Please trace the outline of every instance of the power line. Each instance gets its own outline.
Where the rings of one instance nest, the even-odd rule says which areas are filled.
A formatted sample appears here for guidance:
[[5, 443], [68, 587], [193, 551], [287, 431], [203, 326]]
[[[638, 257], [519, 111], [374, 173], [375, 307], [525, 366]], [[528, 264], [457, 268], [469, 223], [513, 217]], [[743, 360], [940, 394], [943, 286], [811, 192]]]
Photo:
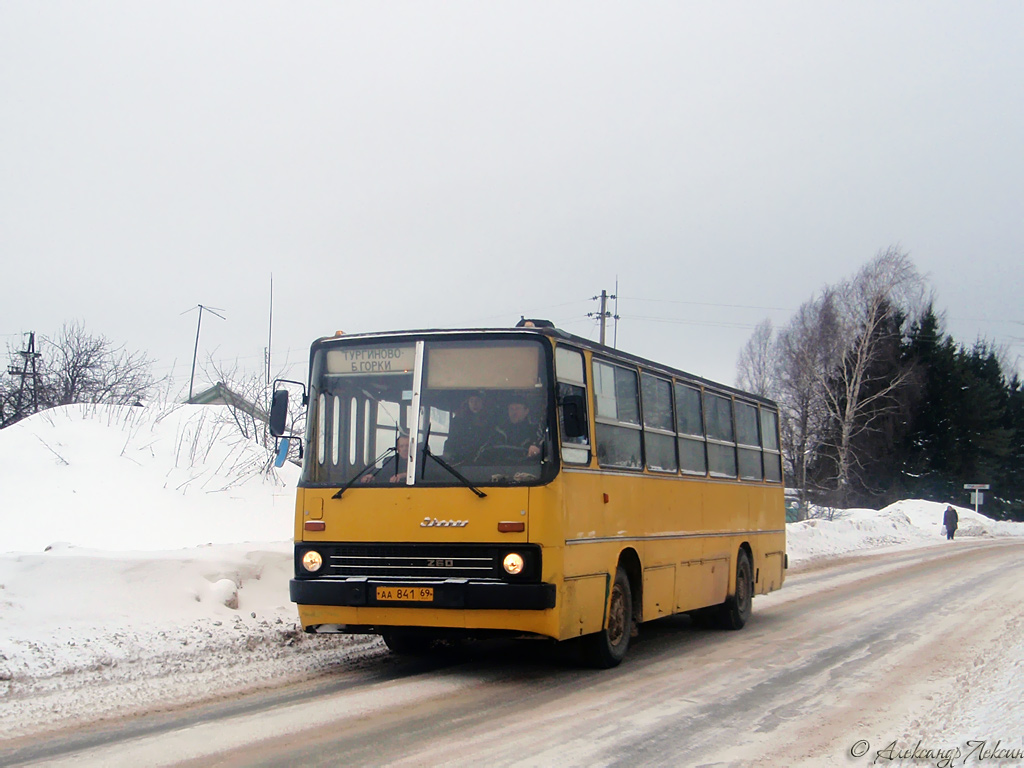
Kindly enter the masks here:
[[728, 328], [749, 329], [757, 328], [757, 324], [745, 323], [737, 323], [703, 320], [692, 320], [644, 316], [625, 315], [622, 319], [637, 320], [675, 324], [695, 325], [704, 326]]
[[652, 299], [626, 296], [621, 298], [632, 301], [675, 304], [693, 306], [716, 307], [738, 309], [753, 309], [765, 311], [771, 311], [794, 312], [792, 308], [771, 307], [751, 305], [731, 304], [708, 302], [656, 299]]
[[540, 317], [547, 315], [549, 310], [558, 309], [569, 306], [588, 303], [593, 300], [590, 298], [585, 298], [542, 307], [523, 310], [521, 309], [480, 317], [475, 322], [471, 321], [466, 324], [467, 328], [477, 323], [482, 323], [490, 320], [499, 319], [506, 320], [517, 315]]

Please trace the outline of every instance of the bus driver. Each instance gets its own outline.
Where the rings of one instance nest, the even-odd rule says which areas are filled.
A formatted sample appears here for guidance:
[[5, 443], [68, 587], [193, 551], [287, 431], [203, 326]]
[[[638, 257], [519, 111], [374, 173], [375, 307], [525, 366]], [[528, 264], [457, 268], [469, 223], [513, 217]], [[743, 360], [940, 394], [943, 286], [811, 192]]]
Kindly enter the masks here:
[[508, 404], [508, 421], [495, 427], [490, 440], [484, 449], [503, 449], [523, 459], [539, 457], [541, 453], [542, 432], [540, 423], [532, 419], [529, 405], [524, 397], [515, 397]]

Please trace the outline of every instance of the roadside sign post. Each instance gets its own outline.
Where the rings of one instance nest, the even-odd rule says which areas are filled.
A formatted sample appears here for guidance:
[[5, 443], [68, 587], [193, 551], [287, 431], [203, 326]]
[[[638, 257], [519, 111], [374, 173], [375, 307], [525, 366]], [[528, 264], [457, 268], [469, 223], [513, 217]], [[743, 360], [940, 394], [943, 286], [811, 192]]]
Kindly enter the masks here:
[[963, 489], [971, 491], [971, 501], [974, 505], [977, 514], [979, 505], [983, 503], [983, 495], [982, 491], [991, 489], [989, 484], [965, 484]]

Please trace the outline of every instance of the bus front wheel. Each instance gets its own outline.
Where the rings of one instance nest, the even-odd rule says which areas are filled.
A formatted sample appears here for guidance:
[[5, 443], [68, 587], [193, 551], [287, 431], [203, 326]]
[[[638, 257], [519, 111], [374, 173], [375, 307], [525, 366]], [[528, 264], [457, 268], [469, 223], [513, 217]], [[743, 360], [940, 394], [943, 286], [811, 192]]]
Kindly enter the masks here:
[[621, 565], [617, 569], [611, 592], [608, 616], [607, 627], [596, 633], [582, 638], [584, 642], [584, 657], [589, 664], [598, 668], [605, 669], [617, 666], [625, 656], [628, 648], [632, 631], [633, 613], [632, 595], [628, 577]]
[[723, 629], [738, 630], [742, 628], [750, 617], [752, 610], [753, 584], [753, 571], [750, 559], [746, 551], [742, 549], [738, 552], [736, 571], [736, 589], [734, 594], [718, 607], [718, 623]]

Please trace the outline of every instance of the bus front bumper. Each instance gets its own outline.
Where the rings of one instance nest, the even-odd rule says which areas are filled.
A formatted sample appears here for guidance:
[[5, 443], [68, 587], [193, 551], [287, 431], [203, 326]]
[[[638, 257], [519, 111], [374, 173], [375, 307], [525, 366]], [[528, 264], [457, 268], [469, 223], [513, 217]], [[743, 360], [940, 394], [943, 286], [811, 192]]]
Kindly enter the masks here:
[[[452, 579], [436, 582], [397, 582], [350, 578], [346, 579], [291, 579], [290, 584], [290, 597], [292, 602], [302, 605], [417, 608], [543, 610], [554, 608], [556, 603], [556, 589], [554, 583], [522, 584], [474, 581], [463, 579]], [[432, 591], [432, 599], [415, 601], [378, 599], [378, 587], [389, 590], [398, 587], [418, 589], [428, 586]]]

